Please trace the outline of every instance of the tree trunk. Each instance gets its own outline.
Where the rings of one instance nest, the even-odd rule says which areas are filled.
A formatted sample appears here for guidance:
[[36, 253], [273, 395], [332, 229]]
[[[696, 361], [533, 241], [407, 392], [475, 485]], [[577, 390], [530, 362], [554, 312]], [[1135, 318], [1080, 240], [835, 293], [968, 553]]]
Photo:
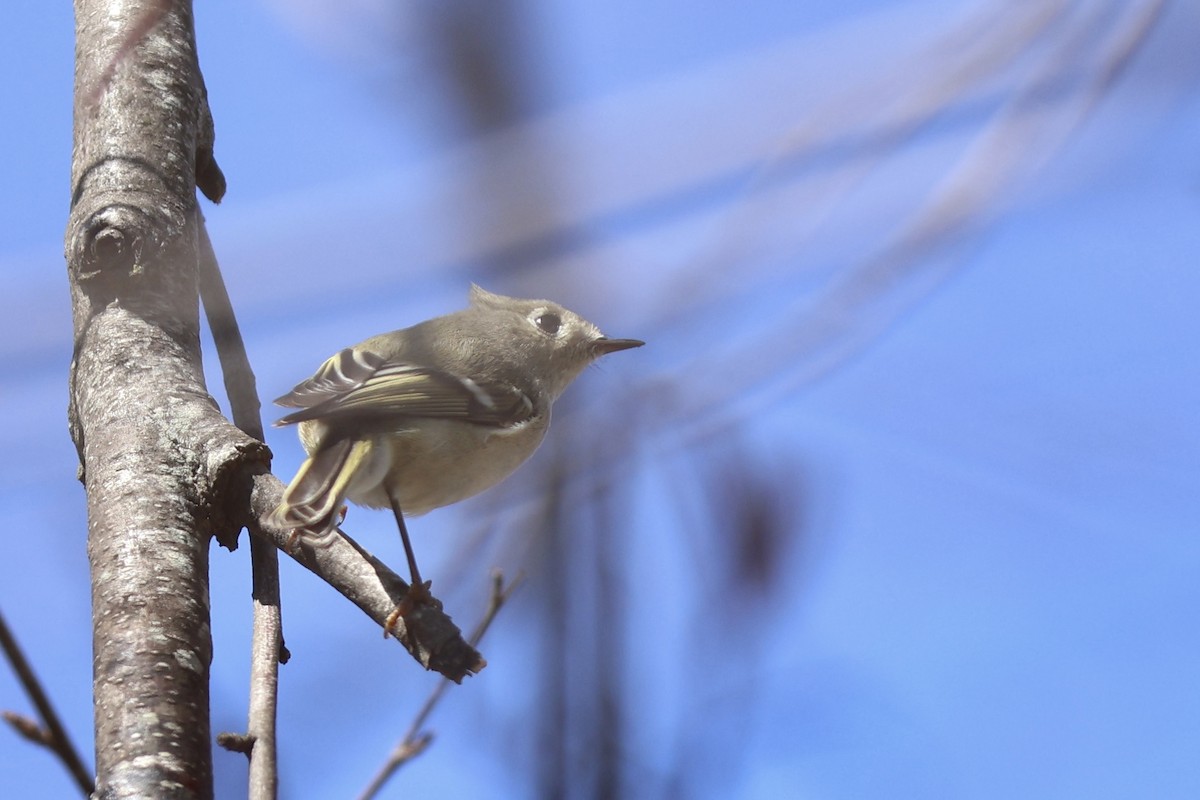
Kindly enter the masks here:
[[237, 528], [213, 501], [224, 494], [223, 484], [249, 461], [266, 461], [266, 449], [228, 424], [205, 389], [200, 356], [196, 256], [198, 219], [195, 191], [198, 164], [209, 188], [224, 189], [211, 157], [211, 125], [196, 56], [191, 4], [185, 0], [77, 0], [72, 202], [65, 242], [73, 302], [75, 354], [71, 365], [69, 418], [87, 494], [93, 608], [97, 797], [207, 798], [213, 796], [208, 682], [212, 651], [208, 595], [208, 548], [212, 533]]

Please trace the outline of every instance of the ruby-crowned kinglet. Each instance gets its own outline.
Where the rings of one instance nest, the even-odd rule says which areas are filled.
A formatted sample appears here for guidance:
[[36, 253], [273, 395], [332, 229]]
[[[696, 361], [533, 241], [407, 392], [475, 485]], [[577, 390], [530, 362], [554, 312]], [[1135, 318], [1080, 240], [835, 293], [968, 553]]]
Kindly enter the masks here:
[[275, 402], [299, 409], [277, 421], [276, 427], [299, 423], [299, 437], [308, 454], [274, 514], [276, 523], [322, 537], [336, 529], [344, 500], [372, 508], [393, 508], [416, 584], [420, 583], [402, 514], [416, 515], [472, 497], [508, 476], [535, 451], [549, 427], [552, 403], [586, 366], [604, 354], [643, 345], [642, 340], [605, 338], [596, 326], [554, 302], [504, 297], [471, 285], [469, 308], [366, 340], [331, 357], [312, 376]]

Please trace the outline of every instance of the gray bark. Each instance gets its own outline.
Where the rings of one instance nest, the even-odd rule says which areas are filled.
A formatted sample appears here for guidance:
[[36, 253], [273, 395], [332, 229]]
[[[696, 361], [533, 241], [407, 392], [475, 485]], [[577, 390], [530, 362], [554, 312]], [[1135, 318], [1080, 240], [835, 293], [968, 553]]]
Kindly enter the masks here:
[[222, 506], [230, 480], [249, 462], [266, 462], [267, 450], [226, 423], [204, 386], [199, 345], [195, 197], [197, 150], [204, 169], [216, 170], [211, 161], [211, 127], [195, 52], [190, 2], [77, 0], [75, 106], [72, 201], [65, 242], [74, 314], [75, 353], [71, 367], [69, 416], [87, 495], [93, 611], [97, 797], [205, 798], [213, 796], [208, 682], [211, 657], [207, 558], [211, 534], [238, 528]]

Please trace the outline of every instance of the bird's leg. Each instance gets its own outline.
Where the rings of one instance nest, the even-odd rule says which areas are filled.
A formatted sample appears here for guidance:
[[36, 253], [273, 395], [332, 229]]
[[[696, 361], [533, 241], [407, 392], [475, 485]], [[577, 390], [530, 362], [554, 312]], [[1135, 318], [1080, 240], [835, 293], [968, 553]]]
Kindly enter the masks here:
[[410, 541], [402, 510], [395, 496], [389, 491], [388, 496], [399, 530], [409, 566], [412, 585], [418, 586], [423, 584]]
[[409, 566], [411, 581], [409, 589], [403, 600], [389, 616], [385, 622], [384, 630], [385, 638], [398, 619], [405, 616], [432, 597], [429, 589], [431, 582], [422, 580], [409, 537], [402, 510], [398, 501], [392, 492], [388, 491], [388, 496], [399, 530]]

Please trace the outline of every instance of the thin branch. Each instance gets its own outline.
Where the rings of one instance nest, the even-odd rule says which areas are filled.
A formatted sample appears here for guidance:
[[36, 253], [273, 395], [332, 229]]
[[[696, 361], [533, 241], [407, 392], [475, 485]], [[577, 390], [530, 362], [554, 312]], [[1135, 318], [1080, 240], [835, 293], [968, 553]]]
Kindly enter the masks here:
[[278, 782], [276, 727], [278, 696], [278, 666], [287, 661], [288, 655], [283, 643], [279, 578], [278, 552], [273, 545], [257, 537], [250, 537], [253, 590], [253, 617], [247, 733], [254, 741], [250, 757], [248, 800], [272, 800], [277, 796]]
[[[278, 666], [287, 660], [282, 631], [278, 555], [273, 543], [251, 536], [250, 540], [253, 592], [253, 621], [250, 692], [245, 751], [250, 761], [248, 796], [251, 800], [272, 800], [277, 796], [278, 782], [276, 735], [278, 692]], [[197, 209], [199, 285], [203, 305], [218, 355], [234, 423], [245, 433], [261, 441], [265, 439], [255, 378], [214, 249], [202, 216]], [[227, 532], [234, 540], [225, 546], [235, 546], [238, 531]], [[219, 736], [217, 741], [228, 748], [227, 737]]]
[[241, 430], [260, 441], [265, 441], [255, 376], [249, 360], [236, 318], [204, 220], [201, 214], [198, 219], [199, 273], [201, 298], [221, 365], [225, 388], [230, 404], [233, 421]]
[[[369, 800], [374, 797], [398, 769], [423, 752], [432, 741], [433, 733], [421, 730], [449, 687], [449, 680], [442, 680], [437, 685], [413, 720], [405, 734], [395, 747], [380, 770], [360, 796], [358, 800]], [[493, 585], [488, 607], [484, 615], [470, 636], [469, 641], [472, 646], [477, 646], [500, 610], [523, 581], [523, 576], [519, 575], [505, 588], [502, 573], [496, 569], [492, 574]]]
[[42, 721], [42, 726], [27, 717], [4, 711], [4, 717], [22, 736], [51, 750], [63, 764], [85, 797], [90, 796], [95, 788], [91, 773], [76, 750], [41, 684], [0, 612], [0, 645], [27, 694], [35, 706]]

